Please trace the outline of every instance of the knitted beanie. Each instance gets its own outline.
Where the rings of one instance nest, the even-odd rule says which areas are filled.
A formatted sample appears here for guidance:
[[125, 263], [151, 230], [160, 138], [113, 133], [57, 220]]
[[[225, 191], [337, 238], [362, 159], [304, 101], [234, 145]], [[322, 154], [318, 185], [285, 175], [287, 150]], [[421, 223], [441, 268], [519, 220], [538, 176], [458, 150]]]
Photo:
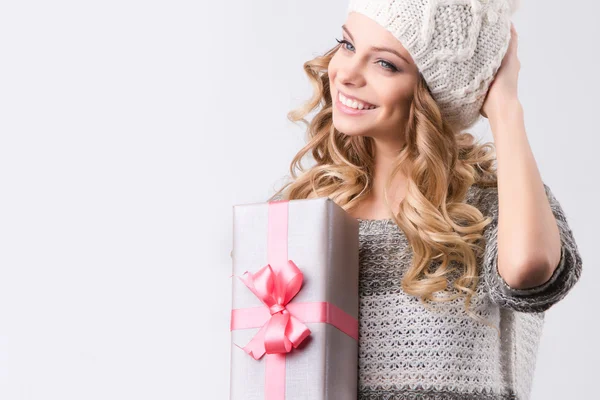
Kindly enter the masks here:
[[508, 48], [511, 35], [510, 30], [511, 22], [510, 18], [519, 5], [519, 0], [349, 0], [348, 12], [358, 12], [372, 19], [393, 34], [410, 54], [426, 82], [429, 89], [440, 108], [444, 119], [459, 131], [470, 128], [478, 121], [485, 96]]

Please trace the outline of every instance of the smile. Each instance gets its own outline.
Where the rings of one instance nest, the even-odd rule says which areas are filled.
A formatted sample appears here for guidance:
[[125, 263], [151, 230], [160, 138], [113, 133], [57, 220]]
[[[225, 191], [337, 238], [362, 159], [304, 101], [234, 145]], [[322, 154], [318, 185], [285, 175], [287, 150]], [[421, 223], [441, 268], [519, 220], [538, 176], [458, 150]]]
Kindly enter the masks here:
[[335, 105], [337, 109], [347, 115], [353, 115], [353, 116], [365, 114], [370, 112], [378, 108], [378, 107], [347, 96], [338, 91], [338, 95], [336, 98]]
[[371, 104], [355, 98], [346, 95], [339, 91], [338, 92], [338, 100], [344, 105], [348, 107], [360, 110], [366, 109], [367, 110], [377, 108], [377, 106]]

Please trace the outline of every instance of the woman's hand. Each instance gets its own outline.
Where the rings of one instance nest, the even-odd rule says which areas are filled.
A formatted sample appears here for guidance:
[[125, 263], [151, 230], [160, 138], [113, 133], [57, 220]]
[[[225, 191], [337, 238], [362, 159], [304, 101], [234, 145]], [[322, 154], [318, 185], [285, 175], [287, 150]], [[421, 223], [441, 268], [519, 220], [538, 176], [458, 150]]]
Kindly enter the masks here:
[[483, 116], [487, 118], [493, 118], [496, 114], [501, 112], [502, 108], [506, 105], [512, 104], [514, 100], [518, 100], [518, 91], [517, 89], [518, 75], [520, 68], [520, 62], [517, 55], [517, 50], [518, 38], [516, 30], [511, 21], [511, 37], [509, 42], [509, 46], [495, 77], [489, 88], [480, 111]]

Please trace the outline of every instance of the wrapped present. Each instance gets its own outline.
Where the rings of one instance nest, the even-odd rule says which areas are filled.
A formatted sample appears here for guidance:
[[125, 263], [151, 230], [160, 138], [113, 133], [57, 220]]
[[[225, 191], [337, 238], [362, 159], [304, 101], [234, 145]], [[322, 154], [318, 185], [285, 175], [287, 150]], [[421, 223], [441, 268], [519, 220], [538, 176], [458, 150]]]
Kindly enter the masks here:
[[358, 362], [358, 246], [358, 222], [328, 197], [314, 199], [284, 200], [233, 206], [233, 275], [232, 284], [230, 400], [352, 400], [357, 398]]

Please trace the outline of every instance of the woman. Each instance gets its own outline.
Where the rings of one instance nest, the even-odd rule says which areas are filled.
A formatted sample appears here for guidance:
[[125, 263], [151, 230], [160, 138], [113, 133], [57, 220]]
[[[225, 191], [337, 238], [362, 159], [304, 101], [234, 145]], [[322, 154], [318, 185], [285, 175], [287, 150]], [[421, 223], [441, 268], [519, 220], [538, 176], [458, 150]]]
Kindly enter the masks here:
[[[541, 179], [524, 130], [523, 110], [517, 96], [517, 80], [520, 64], [517, 55], [517, 34], [509, 19], [517, 6], [510, 1], [449, 0], [352, 0], [337, 46], [304, 66], [316, 90], [312, 100], [288, 116], [297, 122], [314, 110], [318, 111], [308, 124], [309, 142], [294, 158], [290, 169], [293, 178], [269, 200], [329, 197], [360, 221], [359, 399], [528, 399], [545, 311], [569, 293], [581, 274], [582, 259], [560, 204]], [[461, 131], [474, 125], [480, 114], [489, 119], [495, 143], [479, 144], [472, 135]], [[309, 152], [317, 164], [305, 171], [299, 161]]]

